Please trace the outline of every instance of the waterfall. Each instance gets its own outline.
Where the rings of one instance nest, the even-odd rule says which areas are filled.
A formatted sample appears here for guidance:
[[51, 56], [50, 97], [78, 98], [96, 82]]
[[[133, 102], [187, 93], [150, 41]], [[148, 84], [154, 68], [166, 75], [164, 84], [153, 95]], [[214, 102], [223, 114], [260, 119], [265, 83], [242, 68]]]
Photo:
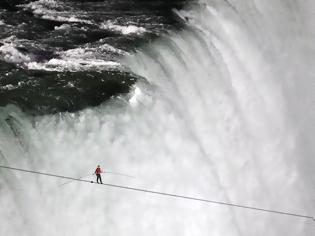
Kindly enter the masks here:
[[[91, 175], [98, 163], [107, 171], [118, 171], [137, 176], [133, 179], [103, 174], [103, 182], [112, 183], [239, 204], [314, 215], [315, 200], [314, 147], [312, 143], [315, 129], [314, 94], [314, 73], [315, 5], [312, 1], [274, 0], [257, 1], [243, 0], [205, 0], [187, 6], [185, 10], [175, 12], [188, 24], [184, 31], [172, 32], [124, 59], [124, 63], [135, 73], [145, 78], [138, 81], [128, 95], [115, 98], [95, 108], [89, 108], [78, 112], [31, 117], [12, 106], [0, 109], [0, 161], [6, 165], [73, 176]], [[314, 222], [293, 217], [196, 202], [73, 182], [61, 187], [62, 180], [0, 170], [1, 235], [70, 235], [74, 233], [78, 235], [226, 235], [259, 236], [299, 235], [312, 236], [315, 231]]]

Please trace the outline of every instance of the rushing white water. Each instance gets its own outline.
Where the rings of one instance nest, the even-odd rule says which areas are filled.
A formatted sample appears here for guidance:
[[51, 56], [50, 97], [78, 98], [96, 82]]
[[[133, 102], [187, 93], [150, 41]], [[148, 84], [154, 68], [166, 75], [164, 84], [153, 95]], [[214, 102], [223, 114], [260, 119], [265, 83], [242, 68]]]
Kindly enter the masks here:
[[[103, 175], [103, 181], [167, 192], [305, 214], [314, 216], [315, 198], [314, 186], [315, 150], [312, 141], [314, 134], [314, 84], [311, 80], [314, 76], [314, 16], [315, 4], [311, 1], [269, 0], [261, 1], [207, 1], [180, 14], [188, 16], [189, 29], [160, 40], [125, 60], [132, 70], [148, 79], [149, 83], [139, 82], [130, 95], [78, 113], [39, 117], [31, 119], [12, 107], [3, 108], [0, 113], [0, 147], [2, 164], [72, 176], [82, 176], [92, 172], [97, 164], [101, 164], [107, 171], [118, 171], [137, 176], [133, 179], [109, 175]], [[0, 209], [1, 235], [198, 235], [225, 236], [230, 235], [257, 236], [301, 235], [310, 236], [315, 234], [315, 223], [310, 220], [169, 198], [79, 183], [72, 183], [60, 188], [61, 180], [1, 170], [0, 187]]]
[[142, 27], [138, 27], [133, 25], [124, 26], [116, 25], [112, 22], [111, 21], [107, 21], [107, 22], [102, 23], [100, 27], [104, 29], [112, 30], [118, 32], [119, 32], [125, 35], [134, 34], [142, 34], [146, 32], [146, 29]]
[[16, 37], [13, 36], [0, 40], [0, 42], [4, 44], [0, 48], [0, 58], [6, 62], [13, 63], [21, 67], [27, 68], [31, 70], [35, 70], [58, 71], [60, 72], [67, 71], [102, 70], [119, 69], [121, 66], [119, 62], [113, 61], [108, 58], [104, 61], [104, 55], [115, 54], [120, 55], [128, 55], [128, 53], [122, 50], [113, 47], [107, 44], [102, 44], [102, 40], [100, 40], [101, 45], [95, 48], [89, 46], [88, 44], [83, 47], [56, 52], [59, 58], [53, 58], [49, 60], [39, 62], [34, 55], [21, 52], [16, 48], [22, 43]]

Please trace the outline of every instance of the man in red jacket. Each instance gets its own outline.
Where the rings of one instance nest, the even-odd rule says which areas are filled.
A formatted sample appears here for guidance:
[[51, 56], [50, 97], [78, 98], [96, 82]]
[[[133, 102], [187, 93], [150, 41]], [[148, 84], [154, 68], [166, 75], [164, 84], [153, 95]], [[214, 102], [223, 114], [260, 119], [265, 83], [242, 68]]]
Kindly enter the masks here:
[[101, 175], [102, 171], [100, 167], [100, 165], [98, 165], [95, 171], [95, 173], [97, 177], [96, 181], [97, 181], [98, 184], [99, 182], [99, 180], [102, 185], [103, 183], [102, 182]]

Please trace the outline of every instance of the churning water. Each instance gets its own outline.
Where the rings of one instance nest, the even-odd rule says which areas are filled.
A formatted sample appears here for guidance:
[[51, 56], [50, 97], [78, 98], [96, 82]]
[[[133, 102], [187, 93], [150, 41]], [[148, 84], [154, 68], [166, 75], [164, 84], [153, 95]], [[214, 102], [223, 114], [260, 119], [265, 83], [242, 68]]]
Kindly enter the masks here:
[[[103, 181], [154, 190], [266, 208], [315, 215], [315, 168], [313, 139], [315, 130], [315, 116], [314, 75], [315, 5], [311, 0], [295, 1], [291, 0], [239, 1], [204, 0], [176, 13], [187, 22], [187, 28], [181, 32], [175, 32], [158, 40], [135, 53], [124, 58], [123, 63], [135, 73], [146, 79], [137, 81], [130, 93], [111, 100], [97, 107], [84, 109], [79, 112], [30, 117], [13, 106], [1, 107], [0, 118], [0, 156], [2, 164], [23, 168], [73, 176], [81, 176], [93, 171], [97, 164], [101, 164], [105, 170], [123, 172], [137, 177], [132, 179], [121, 176], [103, 175]], [[56, 179], [1, 170], [0, 188], [1, 226], [1, 235], [79, 235], [156, 235], [267, 236], [310, 236], [315, 234], [315, 223], [305, 219], [195, 202], [73, 182], [61, 187], [62, 182]]]

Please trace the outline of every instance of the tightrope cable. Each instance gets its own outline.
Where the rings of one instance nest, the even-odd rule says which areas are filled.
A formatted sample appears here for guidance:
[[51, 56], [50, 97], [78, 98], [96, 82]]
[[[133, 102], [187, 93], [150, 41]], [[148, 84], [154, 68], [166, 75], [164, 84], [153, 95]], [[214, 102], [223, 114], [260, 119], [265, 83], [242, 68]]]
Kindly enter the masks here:
[[217, 201], [206, 199], [181, 195], [162, 192], [144, 189], [125, 186], [106, 183], [99, 184], [93, 181], [86, 180], [82, 179], [59, 175], [48, 173], [23, 169], [0, 165], [0, 168], [13, 170], [16, 171], [25, 172], [40, 175], [48, 176], [52, 177], [65, 179], [69, 180], [82, 182], [95, 184], [102, 185], [110, 187], [123, 189], [141, 192], [172, 197], [202, 202], [223, 205], [233, 207], [240, 208], [271, 213], [290, 216], [308, 219], [315, 221], [315, 217], [297, 213], [266, 209], [262, 208], [243, 205], [230, 203], [227, 202]]
[[[117, 175], [130, 178], [135, 178], [137, 177], [133, 176], [117, 172], [112, 172], [104, 171], [106, 172], [102, 172], [100, 173], [106, 174], [110, 174]], [[76, 179], [76, 180], [80, 179], [80, 180], [87, 177], [94, 175], [95, 173], [91, 174], [90, 174], [82, 176], [74, 179]], [[66, 182], [59, 185], [59, 187], [72, 183], [75, 180], [70, 180]]]
[[[94, 175], [95, 174], [90, 174], [76, 178], [75, 179], [75, 180], [70, 180], [66, 182], [59, 185], [60, 187], [71, 183], [76, 180], [77, 181], [79, 179], [80, 180], [87, 177]], [[101, 173], [106, 174], [112, 174], [126, 177], [133, 178], [137, 178], [134, 176], [128, 175], [117, 172], [110, 172], [106, 171]]]
[[101, 172], [105, 174], [110, 174], [122, 176], [131, 178], [135, 178], [137, 177], [125, 174], [119, 172], [115, 172], [103, 171], [105, 172]]
[[76, 180], [70, 180], [66, 182], [59, 185], [59, 186], [63, 186], [71, 183], [74, 181], [80, 180], [86, 177], [91, 176], [94, 174], [89, 174], [87, 175], [76, 178], [74, 179]]

